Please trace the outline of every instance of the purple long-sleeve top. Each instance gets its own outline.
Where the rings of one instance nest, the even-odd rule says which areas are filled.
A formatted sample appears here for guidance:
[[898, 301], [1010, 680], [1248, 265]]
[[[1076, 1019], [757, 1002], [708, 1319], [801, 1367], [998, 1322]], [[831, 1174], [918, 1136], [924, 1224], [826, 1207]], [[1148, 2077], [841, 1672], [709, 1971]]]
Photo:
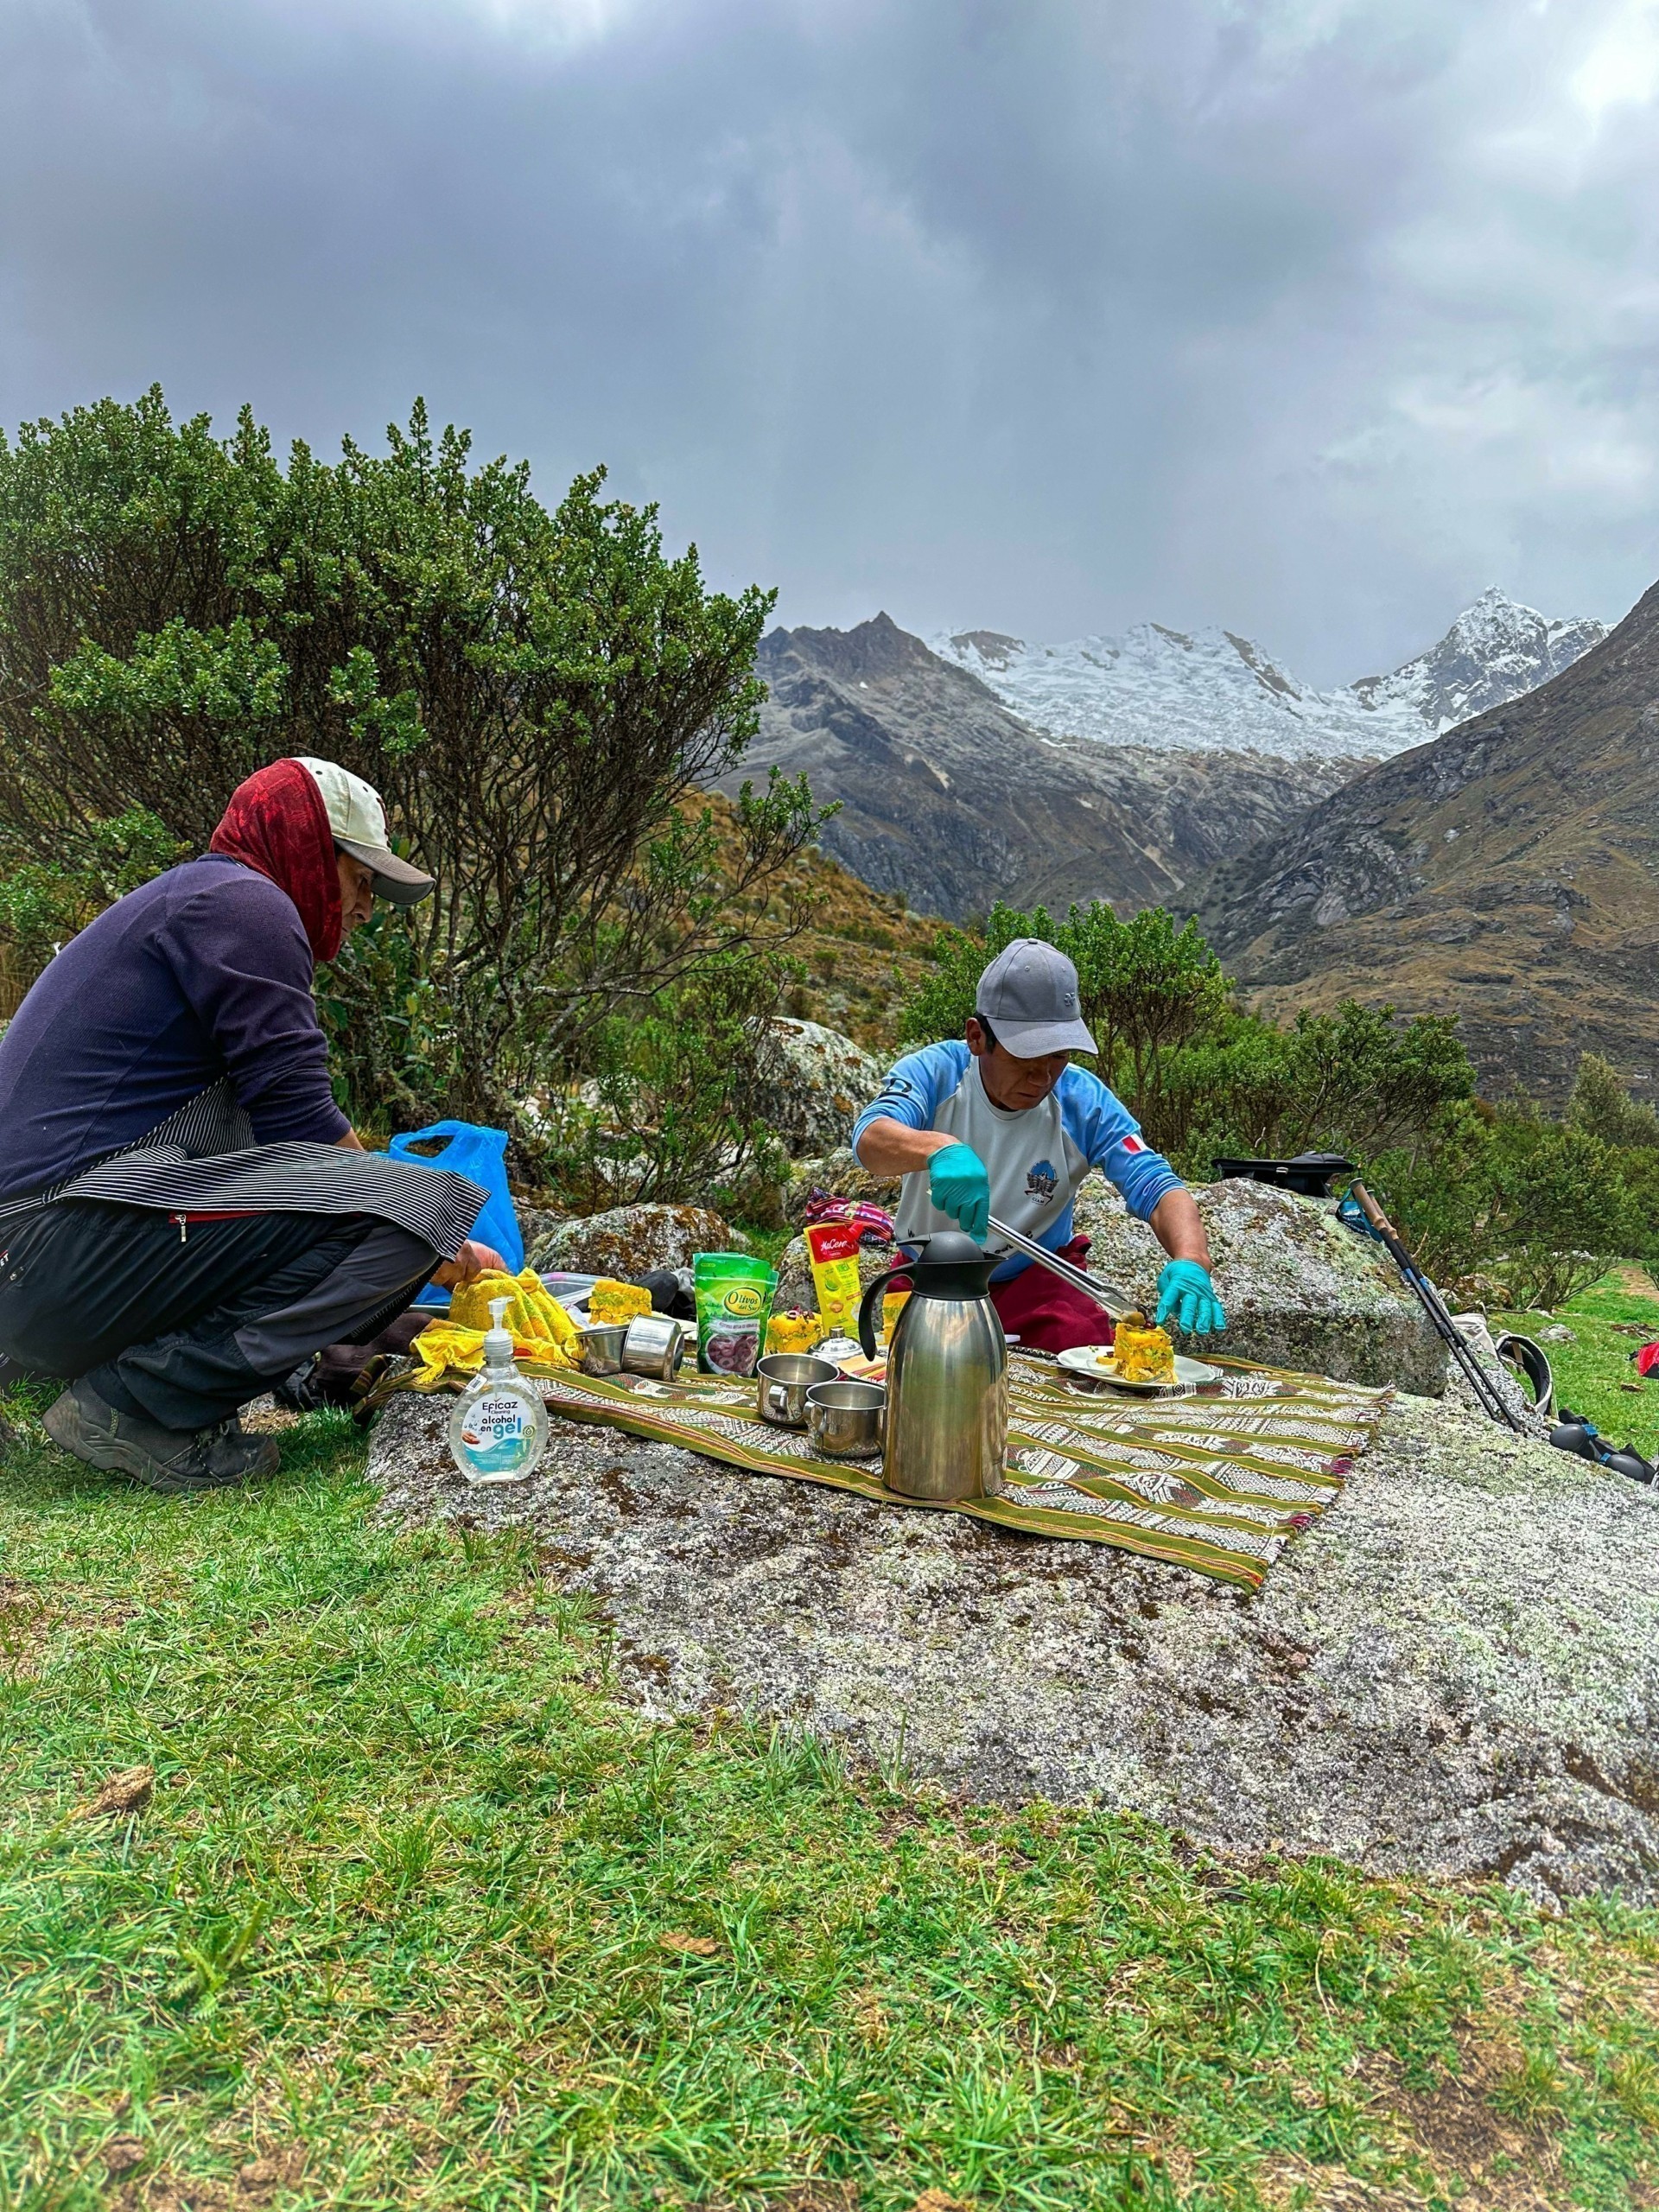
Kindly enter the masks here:
[[276, 884], [229, 857], [210, 855], [177, 867], [121, 899], [63, 948], [36, 982], [0, 1041], [0, 1200], [49, 1189], [111, 1153], [140, 1140], [205, 1088], [228, 1077], [261, 1144], [295, 1140], [334, 1144], [350, 1127], [330, 1091], [327, 1046], [312, 995], [314, 959], [296, 906]]

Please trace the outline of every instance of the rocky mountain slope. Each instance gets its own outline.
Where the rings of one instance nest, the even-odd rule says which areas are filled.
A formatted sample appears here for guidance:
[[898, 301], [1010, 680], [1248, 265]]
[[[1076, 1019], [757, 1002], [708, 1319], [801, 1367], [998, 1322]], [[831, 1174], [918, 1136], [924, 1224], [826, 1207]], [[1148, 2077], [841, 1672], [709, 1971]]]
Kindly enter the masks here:
[[1656, 585], [1615, 631], [1542, 688], [1465, 722], [1449, 734], [1370, 769], [1313, 810], [1291, 831], [1223, 865], [1191, 894], [1211, 941], [1264, 1011], [1386, 997], [1409, 1012], [1457, 1011], [1488, 1090], [1517, 1080], [1549, 1098], [1564, 1091], [1582, 1050], [1605, 1054], [1630, 1079], [1659, 1073], [1659, 593]]
[[[802, 910], [810, 919], [788, 948], [800, 974], [787, 993], [783, 1011], [787, 1017], [827, 1025], [880, 1057], [896, 1051], [901, 1014], [931, 969], [939, 920], [911, 912], [902, 896], [877, 891], [818, 847], [807, 847], [765, 889], [764, 906]], [[722, 795], [712, 798], [716, 831], [722, 842], [728, 875], [736, 869], [739, 845], [735, 811]]]
[[752, 777], [776, 763], [791, 773], [807, 772], [815, 794], [842, 807], [822, 833], [824, 849], [877, 889], [902, 894], [913, 909], [962, 920], [985, 912], [995, 899], [1058, 907], [1096, 896], [1131, 906], [1172, 902], [1189, 879], [1293, 819], [1337, 787], [1357, 764], [1200, 751], [1173, 752], [1046, 739], [1031, 729], [968, 670], [948, 664], [883, 614], [849, 631], [775, 629], [762, 644], [758, 669], [771, 690], [760, 733], [742, 772]]
[[1461, 614], [1435, 646], [1391, 672], [1326, 692], [1302, 683], [1252, 641], [1221, 629], [1189, 634], [1146, 622], [1122, 634], [1043, 646], [989, 631], [964, 632], [930, 641], [941, 657], [981, 679], [1010, 709], [1047, 733], [1122, 745], [1261, 752], [1297, 760], [1389, 756], [1549, 681], [1606, 635], [1594, 620], [1552, 620], [1492, 588]]

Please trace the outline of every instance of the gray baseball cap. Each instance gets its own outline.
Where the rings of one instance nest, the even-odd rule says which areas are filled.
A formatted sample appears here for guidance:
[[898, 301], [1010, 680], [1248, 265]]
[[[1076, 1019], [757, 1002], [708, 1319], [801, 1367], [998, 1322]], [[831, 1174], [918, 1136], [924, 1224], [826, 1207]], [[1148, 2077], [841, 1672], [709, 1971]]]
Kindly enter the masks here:
[[992, 1024], [998, 1042], [1016, 1058], [1033, 1059], [1064, 1052], [1097, 1052], [1096, 1042], [1081, 1019], [1077, 972], [1072, 962], [1052, 945], [1033, 938], [1015, 939], [986, 967], [978, 982], [975, 1014]]

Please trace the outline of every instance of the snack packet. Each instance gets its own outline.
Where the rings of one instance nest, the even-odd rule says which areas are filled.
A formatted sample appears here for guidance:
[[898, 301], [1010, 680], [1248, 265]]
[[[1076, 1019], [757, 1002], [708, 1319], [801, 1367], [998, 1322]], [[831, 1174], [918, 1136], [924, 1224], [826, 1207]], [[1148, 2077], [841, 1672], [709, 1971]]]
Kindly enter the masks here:
[[813, 1223], [804, 1230], [825, 1337], [831, 1339], [855, 1337], [861, 1290], [859, 1259], [862, 1232], [855, 1223]]
[[777, 1274], [764, 1261], [733, 1252], [694, 1255], [693, 1279], [697, 1332], [697, 1366], [700, 1372], [746, 1376], [753, 1375], [764, 1347]]

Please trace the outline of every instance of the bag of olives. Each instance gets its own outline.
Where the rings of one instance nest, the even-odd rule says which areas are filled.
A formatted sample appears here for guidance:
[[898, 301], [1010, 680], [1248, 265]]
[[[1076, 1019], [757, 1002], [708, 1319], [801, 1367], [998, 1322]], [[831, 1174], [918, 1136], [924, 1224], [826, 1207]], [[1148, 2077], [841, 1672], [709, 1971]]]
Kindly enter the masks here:
[[741, 1376], [753, 1376], [763, 1351], [778, 1275], [765, 1261], [743, 1255], [717, 1252], [694, 1255], [693, 1281], [697, 1333], [697, 1364], [699, 1372]]

